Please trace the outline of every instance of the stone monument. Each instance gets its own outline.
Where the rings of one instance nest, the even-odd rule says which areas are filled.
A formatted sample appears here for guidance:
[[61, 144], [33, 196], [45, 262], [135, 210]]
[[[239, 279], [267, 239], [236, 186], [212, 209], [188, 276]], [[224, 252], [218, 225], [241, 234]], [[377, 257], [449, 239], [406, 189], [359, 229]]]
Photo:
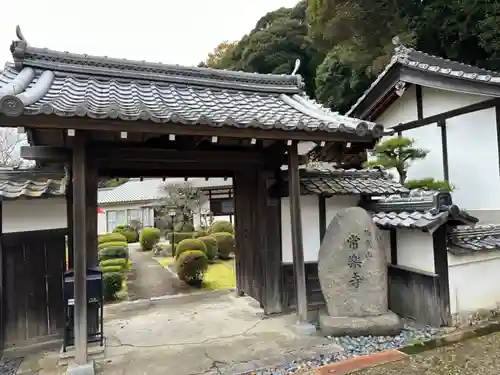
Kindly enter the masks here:
[[377, 229], [373, 222], [370, 214], [360, 207], [352, 207], [338, 212], [330, 223], [319, 250], [318, 265], [318, 271], [321, 287], [327, 306], [327, 313], [321, 313], [319, 318], [320, 328], [323, 334], [327, 336], [335, 336], [348, 335], [352, 336], [375, 335], [392, 335], [398, 333], [402, 326], [401, 321], [398, 316], [388, 310], [388, 293], [387, 262], [377, 234]]

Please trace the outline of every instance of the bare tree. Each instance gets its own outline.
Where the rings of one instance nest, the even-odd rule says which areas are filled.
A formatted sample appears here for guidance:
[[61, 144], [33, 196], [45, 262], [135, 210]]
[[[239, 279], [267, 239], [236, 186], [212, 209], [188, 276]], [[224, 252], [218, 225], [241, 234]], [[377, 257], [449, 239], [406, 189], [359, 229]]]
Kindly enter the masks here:
[[20, 156], [20, 146], [26, 142], [25, 137], [17, 133], [16, 129], [6, 128], [0, 128], [0, 167], [19, 167], [23, 165], [23, 161]]
[[166, 193], [167, 197], [165, 202], [167, 206], [172, 206], [177, 208], [181, 212], [184, 221], [188, 220], [191, 221], [194, 214], [201, 214], [202, 208], [202, 201], [203, 193], [201, 189], [194, 187], [189, 181], [184, 183], [174, 184], [164, 184], [161, 189]]

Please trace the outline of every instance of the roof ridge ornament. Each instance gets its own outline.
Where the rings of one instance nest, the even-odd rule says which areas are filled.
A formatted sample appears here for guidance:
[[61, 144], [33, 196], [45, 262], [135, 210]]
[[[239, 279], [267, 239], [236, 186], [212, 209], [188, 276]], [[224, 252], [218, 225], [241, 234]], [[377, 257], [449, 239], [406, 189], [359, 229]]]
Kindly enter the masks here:
[[23, 34], [19, 25], [16, 25], [16, 34], [18, 40], [12, 41], [10, 48], [11, 53], [14, 60], [14, 65], [17, 70], [21, 70], [23, 67], [22, 61], [24, 57], [28, 44]]
[[412, 49], [403, 45], [399, 36], [395, 35], [392, 39], [392, 43], [394, 46], [394, 55], [399, 56], [405, 56], [409, 54], [412, 50]]
[[301, 60], [300, 59], [296, 59], [295, 61], [295, 65], [293, 70], [291, 74], [292, 75], [296, 75], [299, 69], [301, 64]]
[[27, 43], [27, 41], [24, 36], [19, 25], [16, 25], [16, 34], [17, 38], [21, 41], [23, 41]]

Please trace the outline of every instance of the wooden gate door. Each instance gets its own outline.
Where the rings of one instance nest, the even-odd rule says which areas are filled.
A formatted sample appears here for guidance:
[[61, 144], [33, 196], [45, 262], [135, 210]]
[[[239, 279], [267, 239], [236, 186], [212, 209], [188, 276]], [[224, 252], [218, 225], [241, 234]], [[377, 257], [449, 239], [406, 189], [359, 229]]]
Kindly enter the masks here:
[[36, 231], [15, 233], [7, 233], [2, 235], [3, 284], [2, 291], [3, 348], [17, 347], [44, 342], [60, 338], [60, 333], [64, 323], [63, 316], [62, 288], [61, 277], [64, 270], [66, 239], [66, 229]]

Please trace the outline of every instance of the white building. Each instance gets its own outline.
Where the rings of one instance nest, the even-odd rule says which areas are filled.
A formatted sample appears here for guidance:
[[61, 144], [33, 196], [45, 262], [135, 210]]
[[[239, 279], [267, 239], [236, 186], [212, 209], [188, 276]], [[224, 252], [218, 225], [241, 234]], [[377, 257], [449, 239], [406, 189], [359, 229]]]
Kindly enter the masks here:
[[433, 56], [397, 45], [392, 61], [351, 109], [347, 115], [378, 122], [404, 136], [416, 140], [416, 146], [430, 151], [429, 155], [423, 160], [414, 163], [409, 170], [408, 179], [435, 178], [451, 182], [456, 188], [453, 192], [453, 199], [458, 205], [485, 222], [500, 222], [500, 163], [499, 156], [500, 130], [500, 94], [500, 73], [486, 70]]

